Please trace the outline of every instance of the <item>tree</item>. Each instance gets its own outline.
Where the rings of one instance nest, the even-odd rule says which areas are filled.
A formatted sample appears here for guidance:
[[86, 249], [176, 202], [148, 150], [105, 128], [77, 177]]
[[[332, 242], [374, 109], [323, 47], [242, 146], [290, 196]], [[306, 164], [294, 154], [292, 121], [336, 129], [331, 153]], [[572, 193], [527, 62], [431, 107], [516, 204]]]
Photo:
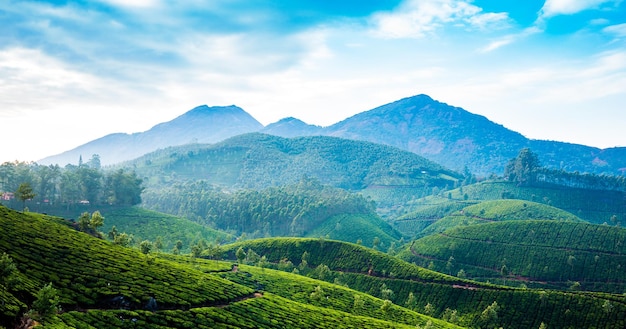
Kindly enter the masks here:
[[117, 236], [119, 233], [115, 225], [113, 225], [108, 233], [108, 236], [111, 241], [114, 241]]
[[132, 241], [132, 237], [127, 234], [128, 233], [122, 233], [115, 236], [113, 243], [119, 245], [126, 247], [130, 245]]
[[236, 252], [236, 257], [239, 263], [243, 263], [246, 257], [246, 254], [243, 248], [244, 247], [239, 247]]
[[57, 313], [59, 304], [59, 300], [58, 291], [52, 287], [52, 283], [49, 283], [46, 285], [37, 292], [35, 301], [33, 303], [31, 313], [34, 313], [33, 316], [43, 322], [47, 321]]
[[354, 296], [353, 313], [355, 314], [364, 308], [365, 304], [365, 302], [362, 297], [363, 296], [355, 294]]
[[540, 168], [540, 163], [536, 154], [534, 154], [528, 147], [521, 150], [516, 158], [510, 160], [505, 169], [504, 175], [511, 181], [517, 182], [521, 186], [529, 186], [536, 182], [536, 176], [537, 172]]
[[80, 231], [85, 232], [89, 229], [90, 225], [90, 214], [87, 212], [83, 212], [80, 216], [78, 220], [78, 224]]
[[22, 201], [23, 205], [22, 209], [26, 209], [25, 202], [28, 200], [32, 200], [36, 195], [33, 191], [32, 187], [31, 187], [30, 183], [21, 183], [15, 193], [18, 199], [18, 200]]
[[429, 303], [427, 303], [424, 307], [424, 312], [422, 312], [426, 315], [433, 316], [435, 311], [433, 305]]
[[140, 243], [140, 250], [142, 253], [147, 255], [152, 250], [153, 246], [153, 245], [150, 241], [146, 240], [145, 240]]
[[416, 300], [413, 292], [410, 292], [405, 303], [405, 306], [410, 309], [414, 309], [415, 307]]
[[381, 294], [381, 298], [385, 300], [390, 300], [392, 297], [394, 293], [391, 289], [387, 287], [385, 283], [384, 282], [381, 286], [380, 290]]
[[382, 305], [381, 305], [380, 309], [383, 313], [387, 313], [391, 308], [393, 304], [393, 302], [387, 299], [385, 300], [384, 300]]
[[483, 327], [491, 327], [495, 326], [498, 319], [498, 315], [497, 313], [499, 309], [499, 307], [496, 301], [494, 301], [491, 305], [487, 306], [488, 307], [484, 310], [483, 310], [479, 317], [480, 326]]
[[96, 211], [92, 213], [89, 223], [89, 227], [95, 231], [97, 231], [99, 227], [103, 226], [104, 224], [104, 218], [99, 211]]
[[17, 267], [13, 261], [13, 259], [6, 253], [4, 251], [0, 257], [0, 285], [3, 285], [7, 290], [12, 288], [19, 280], [17, 275], [18, 271], [17, 272]]
[[316, 286], [314, 291], [310, 294], [310, 298], [313, 300], [319, 300], [323, 298], [324, 296], [324, 292], [320, 285]]

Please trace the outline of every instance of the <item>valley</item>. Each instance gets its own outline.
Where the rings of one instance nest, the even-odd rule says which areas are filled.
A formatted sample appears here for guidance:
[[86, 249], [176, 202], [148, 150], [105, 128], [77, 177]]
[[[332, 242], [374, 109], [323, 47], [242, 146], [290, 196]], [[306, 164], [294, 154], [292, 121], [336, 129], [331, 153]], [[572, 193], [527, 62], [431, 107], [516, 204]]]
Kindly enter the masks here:
[[[601, 150], [580, 145], [532, 140], [464, 110], [419, 95], [378, 107], [328, 127], [310, 126], [292, 117], [264, 127], [238, 107], [198, 107], [174, 120], [130, 136], [108, 136], [65, 154], [79, 163], [52, 163], [64, 157], [50, 157], [40, 163], [6, 162], [0, 167], [0, 327], [15, 328], [36, 324], [43, 328], [524, 328], [626, 328], [626, 198], [626, 180], [620, 171], [626, 162], [619, 149]], [[116, 139], [129, 146], [110, 158]], [[203, 135], [217, 124], [222, 129]], [[162, 145], [170, 134], [179, 136]]]

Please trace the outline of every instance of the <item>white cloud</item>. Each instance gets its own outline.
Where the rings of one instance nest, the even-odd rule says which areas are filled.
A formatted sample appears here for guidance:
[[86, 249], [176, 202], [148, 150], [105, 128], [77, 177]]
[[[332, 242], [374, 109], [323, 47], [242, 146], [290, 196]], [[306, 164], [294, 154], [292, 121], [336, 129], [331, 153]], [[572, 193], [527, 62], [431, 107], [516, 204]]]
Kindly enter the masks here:
[[592, 9], [597, 9], [602, 5], [606, 3], [614, 3], [622, 0], [546, 0], [542, 8], [539, 13], [540, 18], [547, 18], [560, 15], [568, 15], [575, 14], [582, 11]]
[[613, 25], [605, 27], [602, 31], [606, 33], [614, 35], [618, 37], [626, 37], [626, 23], [621, 24]]
[[541, 32], [540, 28], [533, 26], [523, 30], [519, 33], [506, 35], [496, 40], [491, 41], [487, 46], [483, 47], [478, 50], [479, 53], [487, 53], [493, 51], [510, 44], [518, 40]]
[[132, 8], [148, 8], [155, 7], [161, 4], [159, 0], [102, 0], [100, 1], [114, 6]]
[[376, 29], [375, 34], [380, 36], [392, 38], [419, 38], [431, 33], [446, 24], [453, 23], [476, 29], [500, 28], [508, 26], [509, 18], [507, 13], [483, 13], [481, 8], [471, 4], [470, 1], [460, 0], [408, 0], [395, 10], [391, 12], [381, 12], [372, 16], [372, 20]]

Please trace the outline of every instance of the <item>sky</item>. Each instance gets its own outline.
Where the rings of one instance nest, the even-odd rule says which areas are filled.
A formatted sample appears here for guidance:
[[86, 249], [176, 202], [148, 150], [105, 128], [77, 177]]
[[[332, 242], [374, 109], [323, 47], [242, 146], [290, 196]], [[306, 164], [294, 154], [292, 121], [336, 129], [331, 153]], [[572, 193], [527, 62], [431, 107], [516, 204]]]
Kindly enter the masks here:
[[0, 131], [3, 136], [0, 148], [0, 161], [33, 161], [62, 152], [108, 134], [142, 132], [159, 123], [168, 121], [199, 105], [237, 105], [266, 125], [286, 117], [296, 117], [310, 124], [327, 126], [356, 114], [413, 95], [426, 94], [439, 101], [466, 109], [533, 139], [553, 140], [605, 148], [626, 145], [626, 2], [619, 0], [380, 0], [340, 1], [318, 0], [186, 0], [15, 1], [0, 0]]

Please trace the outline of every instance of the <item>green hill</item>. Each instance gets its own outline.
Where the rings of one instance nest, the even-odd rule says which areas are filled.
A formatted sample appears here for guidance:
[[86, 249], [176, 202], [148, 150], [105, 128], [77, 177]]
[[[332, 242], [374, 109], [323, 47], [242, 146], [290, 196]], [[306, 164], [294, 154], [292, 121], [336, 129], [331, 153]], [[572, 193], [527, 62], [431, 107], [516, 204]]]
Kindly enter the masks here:
[[615, 191], [587, 189], [559, 186], [541, 186], [537, 187], [519, 186], [515, 183], [503, 181], [487, 181], [466, 186], [461, 189], [456, 189], [450, 192], [453, 199], [458, 200], [463, 200], [466, 194], [469, 200], [483, 200], [516, 199], [531, 201], [550, 205], [557, 208], [562, 209], [592, 223], [601, 224], [605, 222], [612, 225], [619, 223], [626, 223], [626, 208], [624, 204], [626, 197], [626, 193], [619, 191]]
[[[390, 299], [393, 303], [465, 326], [476, 327], [537, 328], [543, 322], [550, 328], [577, 328], [581, 327], [620, 328], [625, 323], [624, 314], [614, 313], [617, 308], [626, 308], [624, 296], [568, 291], [517, 289], [478, 283], [433, 272], [371, 249], [348, 243], [318, 239], [282, 238], [274, 238], [240, 242], [223, 247], [227, 257], [234, 260], [239, 249], [245, 252], [245, 263], [251, 262], [263, 267], [272, 267], [340, 284], [371, 295]], [[263, 270], [257, 270], [238, 279], [243, 284], [253, 287], [262, 286], [266, 289], [276, 289], [285, 294], [302, 294], [301, 283], [282, 282], [283, 288], [275, 288], [276, 283], [257, 277]], [[497, 320], [491, 321], [480, 316], [496, 302]], [[233, 273], [227, 273], [225, 277], [231, 277]], [[253, 259], [248, 258], [251, 254], [255, 255]]]
[[212, 145], [190, 145], [165, 149], [144, 156], [126, 165], [136, 166], [137, 173], [142, 177], [147, 177], [147, 189], [177, 181], [187, 181], [204, 180], [210, 183], [231, 187], [256, 189], [295, 183], [304, 177], [314, 178], [323, 184], [353, 190], [359, 190], [371, 185], [406, 185], [421, 186], [425, 184], [443, 187], [447, 185], [452, 186], [462, 176], [413, 153], [392, 147], [366, 142], [323, 136], [288, 138], [253, 133], [233, 137], [223, 142]]
[[[414, 328], [416, 324], [427, 325], [429, 321], [434, 328], [455, 328], [455, 326], [394, 305], [383, 306], [384, 302], [373, 297], [337, 286], [294, 275], [289, 279], [249, 269], [249, 273], [260, 275], [259, 279], [278, 285], [296, 282], [301, 278], [306, 289], [323, 285], [325, 299], [311, 297], [312, 288], [306, 294], [307, 298], [287, 293], [278, 294], [255, 287], [249, 287], [239, 278], [227, 274], [231, 269], [232, 263], [199, 260], [187, 257], [170, 255], [157, 256], [145, 255], [134, 249], [124, 248], [75, 230], [72, 223], [58, 218], [31, 213], [23, 214], [0, 206], [0, 253], [5, 253], [17, 267], [10, 276], [15, 279], [9, 286], [3, 271], [0, 283], [0, 325], [10, 327], [18, 324], [23, 313], [30, 307], [37, 309], [36, 302], [40, 289], [48, 283], [57, 291], [62, 312], [43, 318], [43, 328], [193, 328], [200, 327], [223, 328], [363, 328], [367, 327], [386, 328]], [[348, 296], [354, 299], [355, 294], [365, 301], [363, 309], [354, 314], [346, 303]]]
[[412, 262], [453, 274], [463, 269], [466, 277], [516, 285], [523, 283], [528, 286], [612, 292], [622, 293], [626, 277], [625, 273], [622, 269], [626, 264], [626, 230], [604, 225], [596, 225], [580, 222], [548, 221], [528, 221], [521, 220], [489, 223], [455, 228], [414, 241], [410, 248], [402, 252], [399, 256], [407, 261]]
[[167, 251], [172, 250], [177, 241], [181, 241], [183, 246], [182, 252], [187, 251], [191, 245], [195, 244], [202, 240], [211, 242], [218, 241], [229, 241], [234, 239], [231, 235], [205, 226], [189, 220], [171, 215], [137, 207], [126, 207], [122, 208], [116, 208], [109, 210], [105, 209], [102, 213], [105, 218], [105, 224], [101, 230], [108, 233], [114, 225], [117, 231], [132, 234], [137, 242], [144, 240], [148, 240], [153, 242], [160, 238], [163, 245], [162, 250]]
[[530, 201], [505, 199], [507, 200], [490, 200], [467, 206], [440, 219], [436, 220], [430, 225], [419, 231], [413, 233], [413, 236], [421, 237], [443, 232], [450, 228], [484, 223], [497, 221], [516, 220], [558, 220], [582, 222], [582, 220], [572, 214], [560, 209], [551, 206]]
[[378, 247], [382, 250], [386, 250], [400, 239], [401, 235], [384, 221], [374, 214], [343, 214], [331, 217], [306, 236], [311, 238], [322, 237], [329, 239], [356, 243], [359, 241], [368, 246], [373, 246], [373, 241], [378, 240]]
[[394, 240], [400, 239], [400, 235], [374, 213], [372, 204], [360, 195], [338, 188], [320, 185], [316, 180], [303, 178], [296, 184], [267, 188], [260, 190], [245, 189], [230, 192], [222, 190], [204, 181], [180, 184], [156, 192], [148, 191], [144, 194], [144, 205], [156, 210], [194, 219], [196, 222], [238, 235], [244, 234], [249, 238], [276, 236], [330, 236], [347, 241], [355, 242], [359, 239], [371, 242], [376, 235], [388, 246]]

